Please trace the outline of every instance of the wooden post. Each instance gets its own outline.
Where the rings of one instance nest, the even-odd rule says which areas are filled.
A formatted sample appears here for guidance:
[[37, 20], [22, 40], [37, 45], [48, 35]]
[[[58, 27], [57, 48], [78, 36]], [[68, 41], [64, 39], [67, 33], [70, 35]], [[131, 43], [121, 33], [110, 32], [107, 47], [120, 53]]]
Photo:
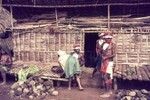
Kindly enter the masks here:
[[36, 5], [36, 0], [33, 0], [34, 6]]
[[0, 0], [0, 13], [2, 9], [2, 0]]
[[13, 30], [13, 8], [14, 7], [10, 6], [11, 18], [11, 27]]
[[55, 14], [56, 22], [56, 26], [58, 26], [58, 13], [56, 7], [55, 10]]
[[108, 4], [108, 9], [107, 7], [108, 12], [107, 10], [108, 16], [108, 30], [110, 30], [110, 4]]
[[118, 89], [118, 85], [116, 77], [115, 76], [114, 81], [113, 87], [115, 91]]

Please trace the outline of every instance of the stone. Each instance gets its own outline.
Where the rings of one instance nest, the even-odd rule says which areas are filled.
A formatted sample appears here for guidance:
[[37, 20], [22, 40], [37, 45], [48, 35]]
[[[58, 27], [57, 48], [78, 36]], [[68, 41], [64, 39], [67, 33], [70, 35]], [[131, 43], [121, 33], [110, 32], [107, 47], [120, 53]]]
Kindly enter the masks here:
[[142, 89], [141, 92], [144, 94], [148, 94], [149, 93], [146, 89]]
[[31, 84], [32, 86], [35, 85], [36, 82], [33, 80], [32, 80], [28, 83]]
[[136, 96], [136, 92], [132, 91], [130, 91], [128, 95], [133, 97]]
[[133, 100], [140, 100], [140, 98], [139, 97], [135, 97], [135, 99]]
[[41, 84], [35, 87], [39, 90], [43, 90], [43, 85]]
[[53, 96], [57, 96], [58, 95], [58, 91], [54, 90], [51, 94]]
[[17, 83], [14, 83], [11, 87], [11, 89], [15, 89], [19, 87], [19, 83], [15, 82]]
[[23, 92], [19, 90], [21, 89], [17, 89], [16, 91], [15, 89], [15, 96], [20, 96], [22, 93]]
[[53, 86], [53, 82], [50, 80], [46, 81], [43, 83], [45, 86], [51, 86], [52, 87]]
[[46, 93], [42, 93], [42, 96], [46, 96]]
[[142, 91], [139, 91], [135, 94], [139, 97], [142, 97], [144, 95], [140, 92]]
[[14, 96], [15, 92], [14, 90], [10, 90], [10, 95], [13, 96]]
[[132, 97], [130, 96], [125, 96], [126, 100], [131, 100]]
[[31, 94], [29, 97], [30, 100], [33, 100], [34, 98], [33, 94], [32, 96]]
[[45, 81], [43, 79], [39, 78], [38, 81], [39, 83], [43, 83]]
[[143, 97], [141, 97], [140, 100], [149, 100], [147, 98]]
[[24, 88], [23, 91], [23, 93], [27, 94], [28, 92], [29, 94], [29, 89], [28, 88]]

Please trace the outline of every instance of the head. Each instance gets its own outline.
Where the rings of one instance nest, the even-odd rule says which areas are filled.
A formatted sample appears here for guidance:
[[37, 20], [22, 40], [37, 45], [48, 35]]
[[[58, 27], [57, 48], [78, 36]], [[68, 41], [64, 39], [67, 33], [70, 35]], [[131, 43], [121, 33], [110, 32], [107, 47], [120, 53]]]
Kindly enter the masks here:
[[79, 45], [75, 45], [73, 50], [77, 53], [80, 53], [80, 46]]
[[111, 35], [108, 35], [104, 36], [105, 41], [108, 43], [110, 43], [111, 42], [113, 37]]

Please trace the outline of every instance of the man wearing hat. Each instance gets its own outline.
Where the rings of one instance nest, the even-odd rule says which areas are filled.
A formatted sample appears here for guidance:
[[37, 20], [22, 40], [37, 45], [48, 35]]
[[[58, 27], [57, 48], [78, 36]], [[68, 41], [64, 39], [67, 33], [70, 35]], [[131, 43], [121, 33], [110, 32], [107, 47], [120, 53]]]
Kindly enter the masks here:
[[[109, 34], [103, 37], [105, 39], [105, 43], [103, 44], [102, 51], [102, 63], [100, 71], [102, 74], [102, 83], [106, 90], [109, 91], [111, 90], [112, 86], [113, 72], [113, 59], [115, 55], [115, 46], [113, 42], [112, 43], [112, 39], [113, 37]], [[105, 95], [108, 96], [109, 96], [109, 94]]]
[[79, 47], [74, 46], [76, 47], [74, 47], [74, 52], [70, 54], [68, 54], [64, 51], [61, 51], [61, 50], [57, 52], [59, 57], [58, 60], [59, 63], [62, 67], [64, 71], [65, 75], [65, 77], [69, 79], [69, 89], [71, 89], [71, 82], [74, 77], [75, 77], [76, 80], [79, 88], [79, 90], [83, 90], [83, 88], [80, 81], [80, 75], [81, 71], [79, 62], [78, 58], [79, 60], [79, 55], [80, 51]]
[[96, 42], [96, 58], [94, 67], [95, 67], [92, 74], [92, 77], [94, 77], [95, 73], [99, 70], [101, 66], [101, 62], [102, 56], [101, 57], [102, 51], [102, 46], [105, 41], [103, 38], [103, 37], [107, 34], [103, 32], [98, 34], [99, 36], [99, 38]]
[[[84, 65], [84, 60], [83, 56], [80, 51], [80, 49], [81, 49], [79, 45], [75, 45], [73, 50], [75, 51], [71, 54], [71, 55], [76, 58], [77, 64], [78, 66], [79, 64], [79, 68]], [[80, 74], [76, 74], [76, 76], [75, 76], [80, 90], [83, 90], [83, 88], [80, 81]], [[81, 70], [81, 69], [80, 68], [80, 70]]]

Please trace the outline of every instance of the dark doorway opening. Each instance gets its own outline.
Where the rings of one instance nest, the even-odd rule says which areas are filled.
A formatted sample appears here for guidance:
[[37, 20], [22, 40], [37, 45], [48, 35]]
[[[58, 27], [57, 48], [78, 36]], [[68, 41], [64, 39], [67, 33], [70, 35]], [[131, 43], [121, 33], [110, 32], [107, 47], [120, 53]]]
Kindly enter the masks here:
[[85, 33], [85, 44], [84, 48], [85, 52], [84, 50], [85, 54], [85, 57], [84, 55], [85, 59], [85, 66], [88, 67], [94, 67], [94, 63], [96, 55], [96, 50], [95, 52], [96, 45], [96, 41], [98, 38], [98, 33]]

